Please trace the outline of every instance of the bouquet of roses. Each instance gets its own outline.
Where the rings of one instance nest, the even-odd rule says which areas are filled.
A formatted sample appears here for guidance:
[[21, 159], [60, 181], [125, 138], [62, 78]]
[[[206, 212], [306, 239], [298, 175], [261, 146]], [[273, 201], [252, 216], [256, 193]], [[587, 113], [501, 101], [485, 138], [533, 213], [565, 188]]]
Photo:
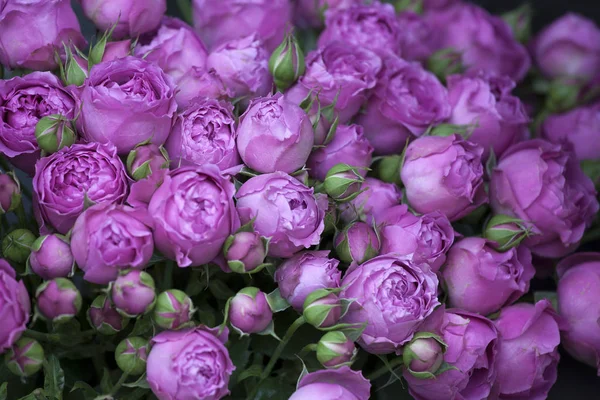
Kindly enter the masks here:
[[[0, 400], [33, 399], [215, 400], [220, 399], [364, 400], [380, 398], [382, 388], [400, 380], [416, 400], [545, 399], [557, 379], [560, 345], [572, 357], [600, 371], [600, 253], [586, 252], [584, 245], [600, 239], [597, 187], [600, 183], [600, 28], [584, 16], [568, 14], [532, 37], [528, 5], [499, 17], [461, 0], [179, 0], [179, 18], [167, 16], [167, 0], [0, 0], [0, 244], [0, 354]], [[80, 23], [96, 26], [96, 33], [83, 35]]]

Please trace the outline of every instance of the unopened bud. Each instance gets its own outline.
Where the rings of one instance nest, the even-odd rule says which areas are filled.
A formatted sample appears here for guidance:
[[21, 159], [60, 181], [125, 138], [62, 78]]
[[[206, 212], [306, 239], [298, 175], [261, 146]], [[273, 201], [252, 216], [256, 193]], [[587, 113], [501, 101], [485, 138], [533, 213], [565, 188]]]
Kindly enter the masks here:
[[357, 222], [347, 226], [343, 231], [338, 234], [335, 240], [335, 248], [340, 260], [349, 263], [355, 262], [361, 264], [379, 254], [380, 246], [380, 241], [374, 229], [368, 224], [364, 222]]
[[129, 318], [125, 317], [118, 312], [106, 295], [98, 295], [93, 301], [88, 311], [88, 320], [91, 326], [99, 332], [105, 335], [113, 335], [119, 332], [127, 326], [129, 322]]
[[336, 324], [340, 318], [342, 309], [340, 300], [337, 295], [334, 294], [325, 289], [320, 289], [309, 294], [304, 303], [303, 311], [303, 315], [308, 323], [318, 328], [325, 328], [330, 327]]
[[176, 289], [172, 289], [161, 293], [157, 298], [153, 314], [153, 319], [158, 326], [165, 329], [174, 330], [189, 326], [192, 322], [192, 317], [195, 311], [191, 298], [186, 293]]
[[155, 284], [151, 275], [143, 271], [135, 270], [129, 270], [120, 274], [117, 278], [111, 285], [111, 298], [113, 303], [116, 307], [117, 311], [127, 317], [133, 317], [144, 314], [152, 310], [156, 301]]
[[36, 308], [39, 313], [44, 319], [57, 323], [65, 322], [76, 316], [80, 310], [82, 305], [82, 298], [80, 292], [71, 281], [65, 278], [58, 278], [45, 282], [39, 286], [36, 292], [37, 303]]
[[437, 339], [433, 337], [420, 337], [419, 335], [403, 348], [403, 362], [409, 373], [418, 378], [424, 379], [433, 377], [441, 368], [444, 360], [443, 356], [444, 352], [444, 345]]
[[401, 155], [389, 155], [382, 158], [377, 167], [377, 172], [380, 179], [385, 182], [399, 184], [401, 183], [400, 176], [400, 170], [403, 159]]
[[229, 318], [232, 326], [242, 332], [247, 334], [254, 333], [258, 333], [266, 330], [272, 322], [273, 313], [269, 306], [265, 293], [254, 287], [248, 287], [239, 291], [232, 299], [230, 305]]
[[254, 232], [238, 232], [229, 237], [225, 243], [223, 249], [224, 255], [229, 267], [235, 272], [240, 273], [245, 273], [254, 272], [259, 266], [263, 265], [267, 251], [267, 240], [263, 238], [258, 234]]
[[118, 366], [123, 372], [129, 375], [141, 375], [146, 369], [147, 356], [149, 352], [149, 343], [146, 339], [139, 337], [129, 337], [120, 342], [115, 351], [115, 359]]
[[319, 362], [326, 368], [338, 368], [345, 365], [351, 365], [357, 354], [357, 349], [353, 341], [348, 338], [343, 332], [337, 331], [333, 331], [325, 334], [320, 340], [317, 345], [316, 356]]
[[328, 172], [324, 181], [324, 187], [325, 191], [330, 197], [339, 202], [347, 202], [352, 200], [357, 197], [360, 191], [364, 178], [359, 172], [357, 168], [351, 166], [346, 164], [335, 164]]
[[49, 115], [39, 120], [35, 129], [35, 134], [37, 142], [40, 148], [46, 152], [51, 154], [65, 147], [71, 146], [76, 140], [76, 135], [71, 123], [63, 115]]
[[530, 230], [525, 225], [524, 221], [510, 216], [500, 214], [492, 217], [487, 224], [484, 233], [484, 237], [496, 243], [496, 249], [499, 251], [507, 251], [519, 245], [530, 234]]
[[0, 215], [16, 210], [21, 205], [21, 199], [20, 182], [12, 171], [7, 173], [0, 173]]
[[30, 231], [26, 229], [16, 229], [6, 235], [2, 241], [2, 253], [7, 260], [20, 264], [24, 264], [27, 260], [31, 252], [33, 243], [35, 242], [36, 236]]
[[169, 163], [168, 155], [163, 147], [152, 144], [142, 144], [135, 147], [128, 155], [126, 163], [129, 175], [136, 181], [138, 181], [146, 178], [160, 169], [168, 169]]
[[44, 350], [38, 341], [26, 337], [22, 337], [5, 353], [5, 363], [8, 369], [15, 375], [23, 377], [31, 376], [40, 370], [43, 364], [44, 358]]
[[43, 236], [38, 238], [32, 245], [32, 251], [29, 257], [28, 262], [30, 269], [37, 275], [46, 280], [62, 277], [66, 277], [74, 270], [74, 260], [68, 240], [62, 235], [54, 234]]
[[427, 69], [437, 76], [441, 81], [445, 82], [446, 77], [454, 74], [461, 73], [464, 69], [462, 62], [462, 53], [451, 48], [441, 49], [430, 56], [426, 63]]
[[304, 74], [306, 66], [305, 65], [304, 55], [300, 45], [292, 33], [288, 33], [280, 45], [275, 49], [270, 58], [269, 63], [269, 68], [278, 89], [283, 91], [292, 85], [298, 78]]

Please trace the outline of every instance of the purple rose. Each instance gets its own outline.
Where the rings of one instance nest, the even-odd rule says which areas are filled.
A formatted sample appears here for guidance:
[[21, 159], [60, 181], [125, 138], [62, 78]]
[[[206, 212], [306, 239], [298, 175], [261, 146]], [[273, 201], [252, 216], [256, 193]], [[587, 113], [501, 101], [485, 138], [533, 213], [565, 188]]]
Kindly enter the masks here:
[[29, 295], [23, 281], [17, 281], [15, 271], [6, 260], [0, 258], [0, 316], [2, 319], [2, 324], [0, 324], [0, 353], [10, 348], [19, 338], [26, 328], [30, 315], [30, 300]]
[[515, 302], [529, 290], [529, 283], [536, 273], [531, 261], [531, 253], [527, 248], [522, 246], [503, 252], [496, 251], [487, 240], [476, 237], [469, 237], [456, 242], [449, 251], [447, 260], [442, 270], [449, 305], [471, 312], [487, 315]]
[[600, 253], [578, 253], [561, 261], [557, 267], [558, 280], [557, 296], [559, 313], [565, 319], [566, 328], [562, 336], [562, 345], [573, 357], [597, 369], [600, 377], [600, 304], [598, 297], [600, 290]]
[[342, 124], [346, 123], [359, 111], [362, 104], [366, 102], [371, 91], [377, 83], [377, 77], [382, 65], [381, 60], [376, 54], [365, 48], [349, 46], [343, 42], [333, 42], [308, 54], [306, 61], [306, 74], [300, 78], [297, 84], [286, 93], [286, 97], [298, 104], [311, 92], [318, 97], [322, 108], [336, 101], [335, 110], [339, 115], [339, 120]]
[[148, 44], [142, 45], [138, 45], [135, 50], [135, 55], [156, 64], [163, 69], [164, 72], [173, 78], [176, 83], [194, 67], [205, 68], [208, 53], [206, 48], [201, 40], [188, 24], [176, 18], [165, 17], [156, 35]]
[[405, 371], [403, 375], [408, 384], [410, 394], [417, 400], [461, 399], [470, 400], [493, 399], [492, 389], [496, 376], [496, 359], [498, 336], [496, 329], [491, 321], [484, 317], [459, 310], [444, 310], [440, 308], [422, 327], [422, 331], [435, 333], [446, 343], [447, 349], [444, 355], [444, 361], [452, 367], [438, 375], [433, 379], [421, 379], [412, 375], [409, 371]]
[[495, 213], [516, 217], [526, 222], [535, 234], [525, 239], [523, 243], [531, 249], [534, 254], [544, 257], [560, 257], [566, 255], [578, 246], [585, 229], [590, 226], [599, 208], [593, 183], [582, 171], [575, 157], [560, 146], [540, 139], [523, 142], [513, 146], [506, 151], [494, 170], [490, 179], [490, 193], [491, 205]]
[[322, 27], [324, 23], [323, 18], [324, 20], [323, 10], [340, 10], [348, 8], [355, 5], [361, 4], [364, 0], [299, 0], [295, 2], [295, 7], [293, 15], [295, 24], [301, 27]]
[[551, 142], [561, 144], [569, 143], [572, 147], [575, 153], [576, 157], [579, 161], [600, 159], [600, 142], [597, 138], [600, 131], [600, 101], [591, 105], [579, 107], [575, 109], [562, 114], [552, 115], [545, 119], [541, 129], [541, 137]]
[[472, 74], [448, 76], [447, 80], [449, 99], [452, 109], [452, 113], [448, 122], [457, 125], [477, 125], [468, 139], [484, 148], [483, 159], [487, 159], [492, 148], [498, 158], [509, 146], [525, 139], [528, 133], [528, 125], [530, 121], [524, 106], [520, 99], [510, 93], [516, 84], [509, 78], [489, 76], [482, 72]]
[[557, 367], [559, 360], [558, 346], [560, 342], [560, 331], [562, 324], [548, 300], [541, 300], [534, 305], [523, 303], [504, 308], [501, 312], [495, 323], [500, 338], [496, 363], [497, 373], [496, 385], [499, 399], [524, 399], [539, 400], [546, 399], [550, 390], [557, 378]]
[[324, 229], [324, 218], [328, 205], [327, 196], [320, 194], [315, 195], [313, 189], [306, 186], [296, 179], [282, 172], [275, 172], [254, 177], [250, 179], [240, 187], [236, 195], [238, 212], [243, 225], [254, 219], [254, 228], [260, 235], [270, 239], [269, 246], [269, 255], [275, 257], [290, 257], [299, 250], [319, 244], [320, 236]]
[[170, 132], [177, 107], [175, 100], [173, 83], [160, 67], [147, 61], [132, 57], [128, 57], [108, 62], [100, 63], [91, 69], [89, 78], [85, 82], [81, 92], [80, 106], [81, 112], [78, 122], [84, 138], [90, 142], [111, 143], [116, 146], [119, 154], [126, 154], [138, 144], [148, 140], [157, 145], [163, 144]]
[[398, 205], [401, 201], [402, 197], [402, 193], [398, 187], [392, 183], [386, 183], [375, 178], [367, 177], [361, 187], [361, 193], [348, 204], [341, 205], [340, 208], [342, 210], [341, 219], [347, 223], [357, 219], [365, 222], [372, 223], [378, 214], [391, 207]]
[[0, 41], [0, 64], [13, 68], [19, 68], [35, 70], [51, 70], [56, 68], [55, 52], [64, 53], [63, 44], [75, 46], [79, 48], [86, 48], [86, 41], [81, 33], [79, 22], [68, 0], [17, 0], [13, 1], [3, 1], [0, 7], [0, 37], [4, 39]]
[[340, 260], [349, 264], [353, 263], [360, 264], [380, 254], [381, 242], [379, 232], [365, 222], [356, 222], [349, 225], [336, 235], [334, 242], [336, 252]]
[[227, 88], [231, 91], [232, 97], [247, 97], [264, 96], [268, 94], [271, 90], [273, 83], [268, 67], [269, 55], [262, 43], [255, 34], [242, 38], [233, 40], [226, 42], [212, 51], [208, 57], [207, 62], [207, 68], [214, 69]]
[[70, 320], [78, 314], [82, 305], [82, 298], [80, 293], [73, 283], [73, 282], [65, 278], [56, 278], [50, 281], [46, 281], [36, 288], [36, 310], [42, 318], [49, 322], [58, 323], [64, 322]]
[[367, 48], [379, 54], [398, 53], [399, 48], [401, 28], [393, 5], [377, 2], [367, 5], [356, 5], [343, 9], [336, 9], [325, 11], [325, 28], [318, 38], [318, 47], [322, 48], [334, 42], [344, 42], [349, 48]]
[[370, 397], [370, 390], [371, 386], [369, 380], [363, 377], [361, 372], [351, 370], [349, 366], [342, 366], [341, 368], [315, 371], [304, 376], [299, 380], [296, 390], [288, 400], [311, 400], [315, 399], [324, 400], [368, 400]]
[[420, 136], [432, 125], [436, 125], [447, 119], [450, 115], [451, 110], [446, 89], [433, 74], [427, 71], [418, 63], [409, 63], [395, 56], [391, 55], [384, 60], [384, 70], [374, 90], [373, 96], [368, 101], [365, 112], [359, 116], [357, 122], [365, 128], [365, 134], [375, 149], [376, 154], [390, 154], [399, 153], [404, 149], [407, 139], [413, 135]]
[[35, 175], [33, 179], [34, 199], [34, 213], [43, 233], [52, 227], [60, 233], [65, 234], [72, 228], [77, 218], [84, 210], [86, 200], [93, 203], [114, 202], [123, 202], [127, 194], [128, 179], [123, 164], [116, 154], [116, 149], [112, 146], [104, 146], [97, 143], [77, 144], [70, 147], [66, 147], [48, 157], [44, 157], [37, 162]]
[[261, 173], [269, 173], [279, 171], [291, 173], [303, 167], [309, 156], [314, 143], [314, 133], [308, 115], [297, 105], [289, 101], [280, 93], [270, 96], [253, 100], [245, 113], [241, 116], [237, 136], [237, 148], [242, 159], [247, 166]]
[[233, 92], [225, 86], [224, 82], [218, 75], [215, 69], [203, 69], [194, 67], [177, 82], [178, 88], [175, 97], [180, 109], [184, 109], [188, 107], [191, 102], [196, 98], [226, 99], [235, 97]]
[[321, 181], [324, 181], [328, 171], [337, 164], [342, 163], [358, 168], [362, 176], [366, 175], [367, 168], [371, 165], [373, 149], [363, 134], [363, 130], [362, 126], [353, 124], [354, 125], [341, 125], [337, 127], [334, 137], [328, 144], [323, 147], [317, 148], [312, 152], [307, 162], [310, 176]]
[[134, 38], [146, 33], [153, 31], [158, 28], [167, 8], [167, 0], [147, 0], [143, 1], [133, 0], [116, 0], [108, 2], [101, 0], [80, 0], [85, 15], [92, 20], [98, 29], [103, 31], [107, 31], [114, 27], [112, 35], [113, 39], [120, 39], [126, 37]]
[[530, 44], [531, 52], [535, 62], [545, 76], [549, 78], [572, 77], [587, 81], [591, 80], [600, 68], [600, 30], [593, 20], [574, 13], [567, 13], [545, 28]]
[[438, 280], [434, 272], [394, 255], [383, 255], [374, 258], [346, 273], [341, 283], [342, 291], [339, 297], [354, 300], [341, 322], [357, 324], [368, 323], [358, 342], [369, 353], [382, 354], [400, 351], [400, 347], [409, 341], [424, 321], [440, 303], [437, 296]]
[[305, 251], [297, 254], [280, 265], [276, 271], [275, 278], [282, 296], [285, 299], [299, 312], [303, 310], [304, 303], [309, 294], [319, 289], [336, 289], [340, 287], [341, 272], [338, 268], [339, 260], [328, 258], [329, 251]]
[[34, 173], [34, 166], [40, 151], [35, 135], [35, 127], [41, 118], [54, 114], [59, 114], [68, 119], [73, 119], [77, 111], [75, 93], [69, 88], [65, 88], [56, 76], [48, 72], [35, 72], [21, 77], [15, 77], [9, 80], [0, 80], [0, 152], [10, 158], [12, 163], [17, 167], [30, 174]]
[[192, 0], [194, 26], [206, 44], [212, 48], [231, 40], [238, 39], [254, 33], [265, 45], [269, 52], [273, 51], [282, 41], [291, 16], [291, 5], [289, 0]]
[[432, 212], [417, 216], [410, 212], [406, 205], [397, 205], [382, 211], [375, 218], [382, 243], [380, 254], [386, 254], [393, 253], [407, 258], [418, 264], [425, 263], [436, 273], [446, 260], [446, 254], [453, 243], [455, 235], [454, 230], [447, 217], [439, 212]]
[[84, 279], [90, 282], [100, 284], [106, 284], [116, 279], [120, 270], [129, 268], [142, 269], [146, 267], [153, 253], [154, 248], [152, 232], [152, 221], [145, 209], [134, 209], [128, 206], [106, 203], [98, 204], [89, 208], [80, 215], [75, 224], [71, 236], [71, 247], [76, 263], [84, 272]]
[[28, 260], [28, 264], [32, 271], [43, 279], [48, 280], [60, 277], [66, 277], [74, 271], [74, 259], [68, 239], [61, 235], [52, 234], [38, 238], [33, 244], [31, 253]]
[[154, 221], [156, 247], [166, 256], [177, 261], [179, 267], [198, 266], [213, 260], [220, 252], [226, 238], [240, 226], [233, 200], [235, 190], [234, 185], [222, 175], [215, 165], [207, 164], [199, 167], [184, 167], [173, 170], [165, 176], [163, 184], [158, 188], [152, 197], [148, 209]]
[[215, 164], [223, 171], [240, 163], [236, 147], [236, 121], [231, 104], [221, 101], [206, 98], [204, 99], [197, 99], [193, 102], [177, 117], [172, 131], [165, 145], [167, 151], [174, 166], [185, 165], [194, 165]]
[[436, 49], [452, 48], [462, 54], [462, 62], [468, 69], [480, 69], [498, 75], [507, 75], [515, 81], [519, 81], [523, 79], [530, 67], [531, 61], [526, 48], [516, 40], [508, 24], [499, 17], [491, 15], [481, 7], [471, 4], [461, 2], [449, 8], [427, 14], [427, 18], [436, 35]]
[[465, 216], [487, 201], [487, 196], [483, 183], [483, 176], [484, 172], [481, 159], [483, 148], [456, 135], [446, 137], [434, 136], [421, 137], [412, 142], [406, 150], [404, 162], [401, 171], [401, 178], [405, 188], [405, 194], [412, 208], [419, 213], [438, 211], [447, 216], [450, 221], [455, 221]]
[[157, 335], [151, 340], [152, 348], [148, 356], [146, 370], [148, 382], [152, 391], [159, 400], [188, 399], [219, 400], [229, 394], [228, 385], [231, 374], [235, 369], [225, 345], [228, 334], [227, 328], [222, 334], [218, 334], [219, 329], [199, 326], [195, 328], [176, 331], [165, 331]]
[[230, 322], [233, 327], [244, 334], [259, 333], [264, 331], [271, 325], [273, 318], [273, 313], [268, 303], [266, 294], [255, 287], [247, 287], [238, 292], [231, 300], [230, 304], [229, 315]]
[[432, 27], [426, 19], [421, 15], [411, 11], [405, 11], [398, 14], [397, 18], [400, 29], [399, 42], [399, 54], [404, 60], [424, 62], [431, 56], [434, 51], [434, 41], [435, 37]]

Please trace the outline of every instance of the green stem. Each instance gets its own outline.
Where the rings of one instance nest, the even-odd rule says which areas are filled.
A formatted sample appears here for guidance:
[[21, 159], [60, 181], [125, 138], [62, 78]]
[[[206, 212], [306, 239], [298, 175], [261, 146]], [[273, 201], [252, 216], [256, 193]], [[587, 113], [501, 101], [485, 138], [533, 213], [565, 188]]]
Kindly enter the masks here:
[[173, 277], [173, 271], [174, 261], [167, 261], [165, 265], [165, 267], [163, 275], [163, 283], [162, 281], [163, 289], [166, 290], [171, 289], [172, 285]]
[[[40, 332], [28, 329], [23, 333], [23, 335], [34, 339], [39, 341], [51, 343], [59, 343], [61, 340], [61, 333], [48, 333]], [[96, 334], [96, 330], [89, 330], [80, 332], [80, 336], [85, 340], [90, 339]]]
[[305, 356], [311, 352], [316, 351], [317, 347], [317, 344], [312, 343], [307, 345], [299, 352], [297, 356], [302, 359]]
[[125, 381], [128, 377], [128, 375], [127, 373], [123, 373], [117, 382], [112, 389], [110, 394], [111, 396], [115, 395], [122, 386]]
[[193, 24], [192, 11], [190, 0], [177, 0], [177, 4], [182, 15], [184, 20], [189, 24]]
[[367, 375], [367, 379], [372, 380], [374, 380], [384, 375], [392, 370], [396, 367], [402, 365], [403, 361], [402, 357], [396, 357], [396, 358], [389, 362], [388, 365], [385, 365], [374, 371], [371, 374]]
[[23, 202], [21, 202], [15, 211], [15, 212], [18, 218], [20, 227], [23, 228], [28, 228], [28, 224], [27, 217], [24, 206]]

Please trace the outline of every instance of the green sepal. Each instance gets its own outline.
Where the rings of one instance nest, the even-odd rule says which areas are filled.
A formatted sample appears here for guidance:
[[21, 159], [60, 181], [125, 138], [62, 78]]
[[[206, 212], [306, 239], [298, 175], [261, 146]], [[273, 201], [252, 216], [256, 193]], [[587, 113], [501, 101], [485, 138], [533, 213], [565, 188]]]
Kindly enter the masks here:
[[280, 312], [285, 310], [290, 307], [290, 304], [282, 297], [279, 289], [275, 289], [274, 291], [270, 293], [266, 296], [267, 302], [274, 313]]

